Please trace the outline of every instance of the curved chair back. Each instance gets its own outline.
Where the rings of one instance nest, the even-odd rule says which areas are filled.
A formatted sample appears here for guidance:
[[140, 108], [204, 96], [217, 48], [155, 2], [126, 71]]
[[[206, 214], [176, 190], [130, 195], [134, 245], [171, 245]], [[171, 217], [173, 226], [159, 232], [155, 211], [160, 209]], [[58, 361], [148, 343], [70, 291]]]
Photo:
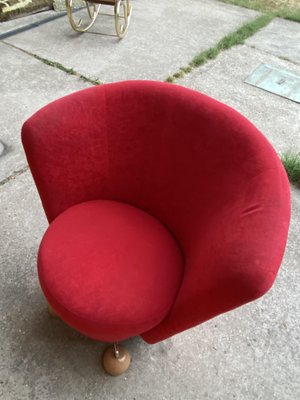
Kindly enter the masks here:
[[266, 292], [272, 285], [283, 256], [287, 235], [290, 215], [289, 184], [281, 163], [273, 148], [260, 132], [247, 120], [234, 110], [202, 94], [176, 85], [143, 81], [130, 81], [94, 87], [72, 94], [50, 104], [38, 112], [25, 123], [23, 129], [23, 142], [31, 169], [49, 222], [72, 205], [85, 201], [102, 198], [125, 202], [143, 209], [163, 222], [175, 236], [185, 255], [185, 275], [176, 301], [169, 315], [159, 326], [142, 335], [150, 343], [158, 341], [254, 299]]

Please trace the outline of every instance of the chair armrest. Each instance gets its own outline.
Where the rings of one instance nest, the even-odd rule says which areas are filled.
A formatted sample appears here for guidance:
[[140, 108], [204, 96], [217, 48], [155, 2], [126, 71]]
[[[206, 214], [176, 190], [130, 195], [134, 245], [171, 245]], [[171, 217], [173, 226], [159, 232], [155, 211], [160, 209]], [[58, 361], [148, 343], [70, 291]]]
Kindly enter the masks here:
[[274, 281], [283, 257], [287, 237], [290, 218], [290, 197], [289, 184], [285, 173], [279, 161], [277, 167], [260, 174], [251, 180], [243, 193], [240, 193], [238, 202], [217, 212], [212, 218], [211, 223], [207, 228], [204, 237], [195, 238], [195, 242], [186, 258], [185, 273], [181, 288], [172, 309], [164, 321], [150, 331], [142, 334], [143, 339], [150, 343], [154, 343], [206, 321], [214, 317], [260, 297], [269, 290]]

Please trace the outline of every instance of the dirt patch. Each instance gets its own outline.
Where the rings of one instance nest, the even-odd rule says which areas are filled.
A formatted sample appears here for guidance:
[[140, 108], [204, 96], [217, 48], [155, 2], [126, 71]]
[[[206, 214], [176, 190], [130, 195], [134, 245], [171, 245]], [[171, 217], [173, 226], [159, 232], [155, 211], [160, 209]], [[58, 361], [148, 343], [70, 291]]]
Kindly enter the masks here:
[[284, 8], [293, 9], [300, 9], [300, 0], [264, 0], [260, 2], [265, 4], [263, 5], [267, 8], [274, 9]]
[[15, 18], [26, 15], [45, 10], [53, 9], [53, 0], [0, 0], [0, 22], [6, 21]]
[[227, 3], [234, 4], [240, 6], [264, 12], [287, 12], [291, 13], [296, 12], [296, 13], [300, 12], [300, 0], [219, 0]]

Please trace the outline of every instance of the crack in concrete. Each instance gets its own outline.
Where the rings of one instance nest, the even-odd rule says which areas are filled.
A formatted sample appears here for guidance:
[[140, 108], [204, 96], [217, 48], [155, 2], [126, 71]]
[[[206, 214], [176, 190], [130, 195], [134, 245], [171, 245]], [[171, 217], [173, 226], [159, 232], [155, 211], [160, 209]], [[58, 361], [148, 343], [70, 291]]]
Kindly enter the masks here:
[[300, 63], [289, 58], [284, 56], [277, 55], [270, 51], [263, 49], [260, 48], [255, 45], [252, 45], [245, 42], [244, 45], [257, 51], [261, 53], [275, 57], [293, 64], [299, 67]]
[[89, 83], [93, 85], [99, 85], [103, 83], [98, 80], [99, 79], [92, 79], [85, 76], [79, 73], [72, 68], [65, 67], [65, 66], [55, 61], [52, 61], [48, 59], [41, 57], [36, 54], [30, 52], [17, 46], [7, 42], [3, 40], [3, 41], [0, 42], [2, 43], [13, 48], [26, 54], [27, 55], [32, 57], [44, 63], [44, 64], [49, 66], [60, 70], [68, 74], [68, 75], [72, 75], [77, 77], [85, 82]]
[[262, 14], [251, 20], [246, 22], [235, 30], [228, 34], [224, 36], [214, 46], [202, 51], [196, 55], [186, 67], [181, 67], [179, 71], [167, 77], [164, 82], [172, 83], [190, 73], [195, 69], [205, 64], [209, 61], [217, 58], [221, 52], [226, 51], [237, 45], [243, 45], [248, 38], [252, 36], [257, 32], [269, 24], [275, 17], [270, 14]]
[[16, 171], [15, 171], [10, 175], [6, 178], [1, 181], [0, 182], [0, 186], [2, 186], [11, 181], [15, 179], [15, 178], [28, 171], [29, 167], [27, 164], [26, 166]]

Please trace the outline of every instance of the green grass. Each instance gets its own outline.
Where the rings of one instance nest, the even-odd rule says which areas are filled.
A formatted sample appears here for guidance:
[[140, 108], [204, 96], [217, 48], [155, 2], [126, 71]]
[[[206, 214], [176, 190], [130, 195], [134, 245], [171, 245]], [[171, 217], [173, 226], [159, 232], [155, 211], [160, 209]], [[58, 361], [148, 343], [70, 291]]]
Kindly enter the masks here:
[[10, 43], [7, 42], [3, 40], [1, 43], [16, 49], [40, 61], [46, 65], [47, 65], [60, 70], [70, 75], [76, 76], [81, 80], [85, 82], [89, 83], [93, 85], [99, 85], [103, 83], [96, 79], [92, 79], [85, 76], [79, 73], [72, 68], [65, 67], [65, 66], [58, 62], [47, 59], [30, 52]]
[[300, 22], [300, 5], [298, 0], [288, 0], [284, 2], [280, 0], [221, 0], [222, 2], [236, 5], [266, 13], [272, 13], [273, 17], [278, 17], [288, 19], [293, 21]]
[[291, 152], [292, 151], [285, 153], [281, 158], [281, 159], [290, 181], [294, 183], [300, 183], [300, 153], [298, 152], [299, 153]]
[[284, 18], [292, 21], [299, 22], [300, 22], [300, 9], [297, 10], [283, 9], [279, 12], [275, 13], [275, 16], [278, 17]]
[[207, 62], [207, 61], [215, 59], [222, 51], [229, 49], [234, 46], [243, 44], [245, 40], [254, 34], [259, 30], [267, 25], [274, 17], [270, 14], [264, 14], [255, 19], [243, 25], [235, 31], [227, 35], [220, 40], [215, 47], [212, 47], [196, 55], [192, 60], [187, 67], [181, 67], [180, 70], [167, 78], [166, 81], [171, 83], [175, 81], [176, 79], [181, 78], [187, 73], [191, 72], [192, 69], [200, 66]]
[[65, 72], [70, 75], [74, 75], [80, 77], [78, 78], [86, 82], [90, 83], [94, 85], [98, 85], [102, 83], [97, 79], [91, 79], [82, 75], [78, 73], [72, 68], [68, 68], [57, 62], [46, 59], [35, 54], [33, 54], [34, 58], [35, 58], [40, 61], [47, 65], [61, 70]]

